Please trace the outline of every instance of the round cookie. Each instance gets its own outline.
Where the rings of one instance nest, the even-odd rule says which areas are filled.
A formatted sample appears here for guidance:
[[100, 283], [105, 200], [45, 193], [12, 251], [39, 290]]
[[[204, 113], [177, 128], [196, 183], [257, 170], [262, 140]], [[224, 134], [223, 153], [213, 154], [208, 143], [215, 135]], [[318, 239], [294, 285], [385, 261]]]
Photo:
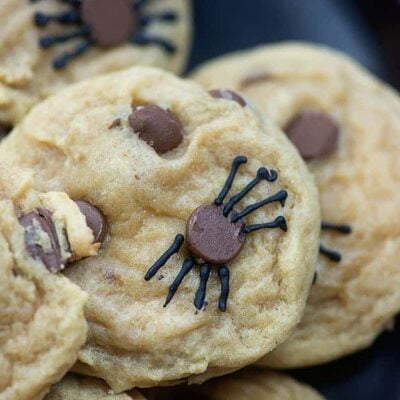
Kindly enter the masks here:
[[380, 333], [390, 326], [393, 316], [400, 311], [400, 271], [398, 267], [398, 250], [400, 246], [400, 227], [394, 224], [400, 204], [399, 182], [400, 122], [400, 102], [396, 93], [373, 77], [347, 57], [328, 49], [304, 44], [285, 44], [261, 48], [223, 58], [199, 69], [193, 77], [207, 88], [226, 87], [238, 90], [259, 106], [263, 112], [280, 125], [297, 146], [316, 178], [320, 193], [323, 220], [328, 222], [321, 238], [321, 255], [318, 262], [316, 283], [312, 290], [304, 318], [290, 339], [259, 364], [283, 368], [308, 366], [332, 360], [369, 346]]
[[0, 7], [0, 132], [10, 128], [23, 118], [33, 105], [70, 84], [97, 75], [124, 69], [136, 65], [152, 65], [178, 73], [183, 72], [190, 47], [191, 31], [191, 0], [111, 0], [1, 0]]
[[[35, 107], [0, 145], [0, 157], [4, 163], [19, 168], [29, 167], [35, 170], [35, 188], [43, 191], [54, 190], [65, 191], [73, 199], [83, 199], [98, 207], [107, 220], [109, 236], [100, 250], [100, 257], [82, 260], [66, 270], [66, 275], [90, 295], [86, 310], [90, 331], [86, 345], [80, 352], [75, 371], [103, 378], [116, 393], [132, 388], [174, 383], [179, 380], [200, 381], [220, 375], [254, 362], [286, 339], [301, 319], [313, 276], [317, 256], [320, 221], [317, 191], [311, 176], [295, 149], [276, 127], [236, 101], [216, 99], [196, 85], [156, 69], [136, 67], [73, 86]], [[237, 214], [242, 211], [253, 212], [246, 216]]]
[[127, 394], [123, 393], [119, 394], [114, 394], [111, 390], [103, 381], [96, 379], [72, 374], [68, 374], [58, 383], [52, 387], [49, 393], [45, 398], [45, 400], [111, 400], [146, 400], [139, 392], [132, 390]]
[[84, 216], [74, 202], [62, 193], [36, 193], [31, 190], [32, 172], [19, 170], [15, 175], [8, 169], [0, 169], [0, 256], [1, 260], [0, 281], [0, 399], [34, 400], [43, 398], [51, 385], [59, 380], [77, 360], [79, 348], [86, 342], [87, 325], [84, 315], [84, 305], [88, 296], [79, 287], [57, 272], [64, 268], [67, 261], [96, 254], [98, 245], [93, 243], [93, 233], [86, 224]]
[[195, 400], [323, 400], [322, 396], [309, 386], [298, 382], [289, 376], [265, 370], [250, 369], [246, 369], [232, 375], [217, 379], [212, 380], [202, 385], [194, 385], [187, 387], [183, 387], [163, 389], [153, 389], [146, 393], [149, 400], [184, 400], [189, 398]]

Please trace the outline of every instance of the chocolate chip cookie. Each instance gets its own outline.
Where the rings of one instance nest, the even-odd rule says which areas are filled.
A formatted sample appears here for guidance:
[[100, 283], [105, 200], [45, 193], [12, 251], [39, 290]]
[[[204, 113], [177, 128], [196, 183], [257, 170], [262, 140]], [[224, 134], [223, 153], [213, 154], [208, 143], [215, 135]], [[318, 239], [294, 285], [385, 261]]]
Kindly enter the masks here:
[[156, 69], [138, 67], [88, 81], [69, 88], [37, 106], [0, 145], [0, 159], [18, 169], [31, 168], [35, 173], [35, 189], [42, 191], [58, 190], [67, 193], [71, 198], [84, 200], [97, 207], [106, 219], [108, 233], [98, 257], [84, 259], [66, 269], [65, 275], [90, 295], [85, 312], [89, 325], [88, 341], [80, 352], [75, 371], [103, 378], [116, 393], [136, 386], [143, 387], [186, 380], [199, 382], [254, 362], [287, 338], [301, 318], [314, 273], [320, 230], [320, 217], [316, 186], [303, 161], [285, 135], [246, 104], [219, 97], [215, 98], [198, 86]]
[[[86, 341], [87, 325], [84, 315], [84, 305], [88, 296], [76, 285], [59, 272], [66, 267], [68, 262], [96, 254], [100, 243], [95, 243], [92, 230], [78, 206], [64, 193], [53, 192], [39, 193], [32, 190], [33, 174], [29, 171], [19, 170], [15, 174], [8, 168], [3, 170], [3, 165], [0, 169], [0, 256], [1, 260], [0, 281], [0, 400], [25, 400], [42, 399], [49, 389], [50, 385], [58, 381], [76, 361], [79, 349]], [[86, 203], [88, 211], [91, 206]]]
[[329, 49], [303, 44], [285, 44], [276, 46], [263, 47], [217, 60], [199, 69], [193, 77], [207, 88], [226, 87], [236, 90], [259, 106], [261, 110], [279, 124], [307, 162], [317, 181], [320, 191], [322, 215], [324, 221], [316, 279], [308, 304], [305, 316], [290, 340], [264, 359], [260, 364], [278, 367], [300, 367], [329, 361], [369, 346], [382, 331], [389, 327], [393, 316], [400, 311], [400, 272], [398, 258], [400, 243], [400, 227], [394, 223], [400, 206], [399, 176], [400, 162], [400, 102], [397, 94], [345, 56]]
[[70, 84], [93, 76], [120, 70], [136, 65], [153, 65], [179, 73], [184, 69], [190, 45], [191, 29], [191, 7], [190, 0], [67, 0], [2, 0], [0, 6], [0, 126], [7, 128], [16, 124], [34, 104], [51, 94]]

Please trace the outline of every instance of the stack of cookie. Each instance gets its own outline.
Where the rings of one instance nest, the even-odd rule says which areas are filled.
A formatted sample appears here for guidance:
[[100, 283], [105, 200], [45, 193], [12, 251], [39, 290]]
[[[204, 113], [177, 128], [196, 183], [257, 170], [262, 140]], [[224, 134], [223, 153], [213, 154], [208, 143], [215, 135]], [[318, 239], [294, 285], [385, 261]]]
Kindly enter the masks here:
[[215, 60], [193, 72], [189, 82], [153, 66], [180, 73], [184, 66], [190, 39], [190, 8], [187, 0], [64, 0], [1, 0], [0, 13], [6, 22], [0, 29], [0, 119], [5, 137], [0, 144], [0, 400], [161, 399], [321, 399], [314, 390], [271, 370], [317, 365], [369, 346], [400, 309], [400, 273], [396, 263], [400, 240], [400, 229], [393, 223], [400, 201], [397, 153], [400, 149], [400, 103], [397, 95], [344, 57], [326, 49], [297, 44], [261, 48]]

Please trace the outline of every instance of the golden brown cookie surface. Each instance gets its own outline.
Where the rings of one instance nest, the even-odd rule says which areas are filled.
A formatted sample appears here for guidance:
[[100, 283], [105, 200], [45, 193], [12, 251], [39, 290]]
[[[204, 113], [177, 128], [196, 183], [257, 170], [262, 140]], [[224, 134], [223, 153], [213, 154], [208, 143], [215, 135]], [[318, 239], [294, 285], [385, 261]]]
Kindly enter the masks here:
[[[54, 190], [65, 191], [71, 198], [89, 201], [104, 214], [108, 227], [108, 235], [97, 258], [83, 260], [66, 269], [66, 275], [91, 295], [85, 311], [90, 326], [88, 340], [79, 356], [78, 371], [103, 378], [117, 392], [136, 386], [153, 386], [179, 380], [201, 381], [253, 362], [285, 340], [301, 317], [311, 283], [317, 252], [320, 220], [316, 187], [302, 160], [284, 136], [274, 125], [262, 119], [250, 108], [229, 100], [215, 99], [198, 87], [155, 69], [139, 67], [76, 85], [37, 106], [0, 146], [0, 156], [4, 163], [20, 168], [29, 167], [35, 170], [35, 188], [43, 191]], [[208, 283], [204, 285], [207, 269], [198, 256], [195, 265], [190, 265], [189, 249], [197, 257], [199, 233], [206, 225], [204, 237], [216, 227], [201, 213], [202, 225], [186, 236], [186, 224], [195, 210], [207, 204], [223, 212], [223, 206], [214, 206], [217, 196], [224, 204], [249, 184], [246, 195], [233, 208], [239, 212], [267, 199], [264, 205], [240, 220], [250, 229], [239, 232], [242, 246], [237, 254], [235, 230], [224, 230], [224, 247], [213, 246], [219, 257], [221, 249], [230, 253], [222, 259], [230, 273], [230, 289], [225, 311], [220, 301], [222, 281], [227, 275], [216, 266], [210, 266]], [[179, 251], [146, 281], [150, 268], [178, 236], [184, 235]], [[247, 163], [241, 157], [231, 190], [223, 196], [219, 196], [231, 170], [233, 161], [240, 155], [247, 156]], [[167, 307], [163, 307], [183, 264], [190, 267]], [[165, 138], [173, 138], [174, 148], [164, 153]], [[254, 232], [249, 231], [264, 223], [274, 224]], [[227, 217], [219, 216], [220, 224], [231, 224]], [[288, 229], [274, 222], [284, 217]], [[199, 290], [199, 280], [203, 280], [203, 289]], [[230, 211], [229, 218], [238, 215]], [[207, 247], [216, 244], [209, 240]]]
[[[226, 87], [239, 91], [253, 101], [269, 116], [282, 127], [297, 145], [315, 176], [320, 190], [322, 217], [328, 223], [350, 225], [353, 231], [350, 235], [345, 228], [325, 230], [321, 237], [322, 249], [332, 260], [323, 255], [319, 257], [317, 283], [312, 290], [305, 316], [290, 340], [264, 359], [260, 364], [278, 367], [297, 367], [325, 362], [369, 346], [381, 331], [388, 327], [392, 318], [400, 309], [398, 250], [400, 243], [400, 228], [394, 223], [400, 204], [399, 182], [400, 120], [400, 103], [397, 95], [344, 56], [329, 50], [300, 43], [262, 48], [218, 60], [199, 70], [194, 77], [207, 88]], [[327, 249], [340, 251], [342, 260], [338, 263], [338, 254]]]

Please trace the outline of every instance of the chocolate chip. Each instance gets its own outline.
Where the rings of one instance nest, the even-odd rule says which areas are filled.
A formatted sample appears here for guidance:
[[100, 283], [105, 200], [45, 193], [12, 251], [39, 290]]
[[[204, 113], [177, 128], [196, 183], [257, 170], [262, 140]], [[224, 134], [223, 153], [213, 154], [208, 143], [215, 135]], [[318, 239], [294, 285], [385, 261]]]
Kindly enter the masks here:
[[91, 37], [95, 40], [97, 45], [104, 47], [114, 46], [122, 43], [128, 40], [133, 33], [136, 27], [136, 17], [130, 0], [86, 0], [82, 1], [81, 12], [83, 22], [89, 27]]
[[94, 239], [94, 243], [102, 243], [105, 237], [106, 233], [106, 221], [104, 216], [99, 209], [94, 206], [86, 201], [80, 200], [74, 201], [78, 206], [82, 214], [84, 214], [86, 218], [86, 222], [89, 228], [93, 231]]
[[[25, 241], [27, 250], [34, 259], [42, 262], [51, 273], [56, 273], [63, 269], [67, 260], [62, 260], [60, 246], [56, 230], [52, 218], [52, 214], [47, 210], [42, 208], [38, 208], [33, 211], [23, 216], [19, 220], [20, 224], [25, 228]], [[40, 241], [40, 236], [41, 232], [46, 233], [50, 241], [48, 249], [43, 247], [43, 242]]]
[[259, 83], [263, 83], [272, 79], [272, 75], [269, 73], [256, 73], [258, 74], [253, 74], [246, 77], [241, 81], [240, 86], [241, 90], [257, 84]]
[[244, 243], [245, 237], [243, 230], [244, 223], [240, 221], [233, 223], [230, 222], [231, 214], [226, 217], [223, 214], [223, 207], [211, 204], [198, 207], [192, 214], [189, 219], [186, 226], [186, 234], [188, 246], [191, 252], [197, 257], [212, 264], [224, 264], [233, 260], [239, 253]]
[[213, 89], [215, 90], [210, 90], [209, 93], [212, 97], [217, 98], [222, 98], [228, 100], [237, 102], [237, 103], [243, 107], [245, 107], [247, 103], [246, 102], [242, 97], [235, 92], [231, 90], [227, 89]]
[[183, 139], [183, 128], [180, 122], [174, 114], [169, 110], [165, 110], [155, 105], [151, 105], [149, 106], [139, 106], [133, 109], [133, 111], [129, 117], [129, 122], [135, 133], [143, 140], [153, 147], [158, 154], [163, 154], [179, 146]]
[[304, 110], [294, 117], [284, 129], [287, 135], [295, 145], [304, 159], [308, 160], [313, 159], [330, 154], [336, 149], [339, 135], [339, 129], [338, 125], [331, 116], [323, 112], [314, 110]]

